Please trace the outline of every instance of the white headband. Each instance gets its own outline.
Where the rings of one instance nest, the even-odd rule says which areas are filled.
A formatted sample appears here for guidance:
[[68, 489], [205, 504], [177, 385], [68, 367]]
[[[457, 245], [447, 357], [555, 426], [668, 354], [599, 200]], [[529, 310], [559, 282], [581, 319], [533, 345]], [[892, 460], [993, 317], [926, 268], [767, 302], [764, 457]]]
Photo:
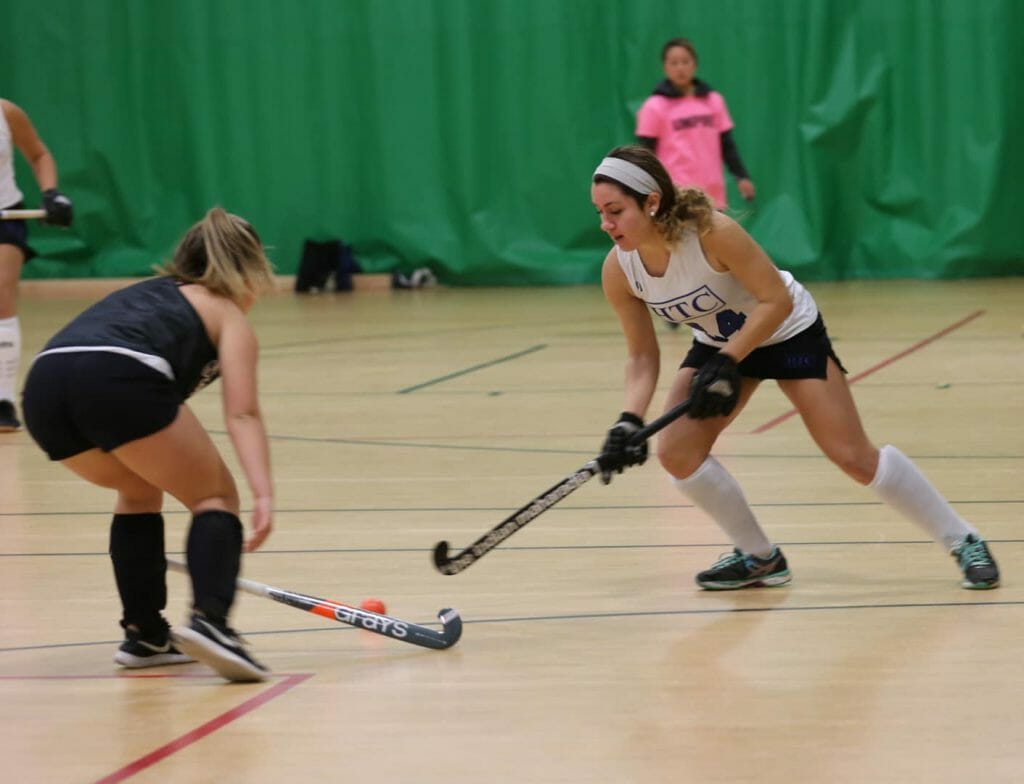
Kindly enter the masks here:
[[661, 190], [653, 176], [639, 166], [620, 158], [605, 157], [595, 170], [594, 175], [605, 175], [641, 194], [656, 193], [661, 194]]

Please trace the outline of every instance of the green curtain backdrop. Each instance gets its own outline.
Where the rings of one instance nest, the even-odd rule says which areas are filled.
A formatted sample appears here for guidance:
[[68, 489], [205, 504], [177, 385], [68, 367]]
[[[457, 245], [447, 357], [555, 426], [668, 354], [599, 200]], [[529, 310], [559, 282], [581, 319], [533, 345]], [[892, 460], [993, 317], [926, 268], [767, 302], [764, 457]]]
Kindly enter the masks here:
[[[589, 174], [606, 150], [633, 139], [633, 113], [660, 77], [660, 47], [669, 37], [689, 36], [700, 51], [700, 75], [725, 95], [736, 124], [735, 138], [758, 187], [757, 203], [747, 206], [731, 188], [732, 207], [777, 262], [806, 280], [876, 277], [960, 277], [1024, 273], [1024, 242], [1015, 191], [1024, 174], [1024, 58], [1020, 44], [1024, 7], [1020, 0], [671, 0], [302, 0], [48, 0], [45, 4], [0, 0], [0, 94], [24, 107], [58, 160], [62, 186], [74, 199], [78, 221], [70, 232], [34, 225], [31, 240], [42, 256], [26, 268], [26, 277], [140, 276], [165, 257], [183, 230], [216, 203], [254, 221], [282, 274], [295, 271], [304, 238], [350, 241], [367, 272], [430, 266], [445, 283], [460, 285], [570, 284], [595, 281], [607, 245], [589, 200]], [[19, 159], [18, 179], [32, 205], [39, 198], [27, 166]]]

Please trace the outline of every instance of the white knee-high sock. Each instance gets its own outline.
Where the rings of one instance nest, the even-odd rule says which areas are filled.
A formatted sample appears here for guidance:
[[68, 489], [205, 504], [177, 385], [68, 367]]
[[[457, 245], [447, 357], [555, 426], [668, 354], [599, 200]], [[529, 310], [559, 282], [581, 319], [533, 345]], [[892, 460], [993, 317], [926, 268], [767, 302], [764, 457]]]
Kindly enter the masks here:
[[12, 402], [16, 401], [16, 383], [20, 360], [21, 337], [18, 316], [0, 319], [0, 400], [7, 400]]
[[910, 459], [894, 446], [886, 445], [881, 448], [879, 462], [875, 477], [869, 485], [880, 498], [925, 531], [933, 539], [948, 549], [969, 533], [979, 533], [962, 518], [955, 511]]
[[773, 547], [751, 510], [737, 481], [717, 460], [709, 455], [696, 471], [684, 479], [672, 478], [673, 484], [697, 506], [711, 517], [742, 552], [760, 557], [766, 557], [771, 554]]

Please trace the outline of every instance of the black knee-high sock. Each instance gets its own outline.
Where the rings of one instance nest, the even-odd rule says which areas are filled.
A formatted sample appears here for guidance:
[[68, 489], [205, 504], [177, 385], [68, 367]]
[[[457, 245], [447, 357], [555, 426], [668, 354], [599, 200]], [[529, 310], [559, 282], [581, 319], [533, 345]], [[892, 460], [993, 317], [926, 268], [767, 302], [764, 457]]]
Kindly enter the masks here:
[[194, 515], [188, 535], [187, 546], [188, 567], [192, 579], [194, 598], [193, 607], [211, 620], [223, 623], [226, 619], [234, 599], [240, 567], [242, 540], [242, 524], [237, 516], [226, 511], [212, 510]]
[[159, 513], [114, 514], [111, 525], [109, 553], [112, 561], [115, 578], [123, 609], [122, 626], [132, 625], [138, 627], [143, 637], [149, 637], [163, 632], [166, 627], [160, 612], [165, 608], [167, 599], [163, 516]]

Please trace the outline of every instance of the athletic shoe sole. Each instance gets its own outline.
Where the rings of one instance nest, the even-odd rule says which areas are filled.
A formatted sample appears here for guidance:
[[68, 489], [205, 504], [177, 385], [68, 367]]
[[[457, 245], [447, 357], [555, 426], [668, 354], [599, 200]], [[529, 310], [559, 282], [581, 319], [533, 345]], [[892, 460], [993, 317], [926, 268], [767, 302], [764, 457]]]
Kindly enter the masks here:
[[118, 651], [114, 658], [114, 662], [123, 667], [130, 669], [136, 669], [159, 666], [182, 664], [196, 662], [195, 658], [179, 652], [171, 653], [156, 653], [146, 656], [139, 656], [123, 651]]
[[999, 582], [998, 578], [992, 581], [976, 582], [971, 581], [966, 578], [962, 580], [961, 585], [964, 588], [974, 590], [983, 590], [995, 588], [999, 586]]
[[270, 673], [198, 631], [188, 627], [175, 627], [171, 634], [174, 643], [180, 650], [212, 668], [229, 681], [236, 682], [260, 682], [265, 680]]
[[755, 578], [749, 580], [735, 581], [696, 581], [699, 586], [707, 590], [735, 590], [750, 587], [777, 587], [788, 583], [792, 580], [789, 571], [768, 576]]

